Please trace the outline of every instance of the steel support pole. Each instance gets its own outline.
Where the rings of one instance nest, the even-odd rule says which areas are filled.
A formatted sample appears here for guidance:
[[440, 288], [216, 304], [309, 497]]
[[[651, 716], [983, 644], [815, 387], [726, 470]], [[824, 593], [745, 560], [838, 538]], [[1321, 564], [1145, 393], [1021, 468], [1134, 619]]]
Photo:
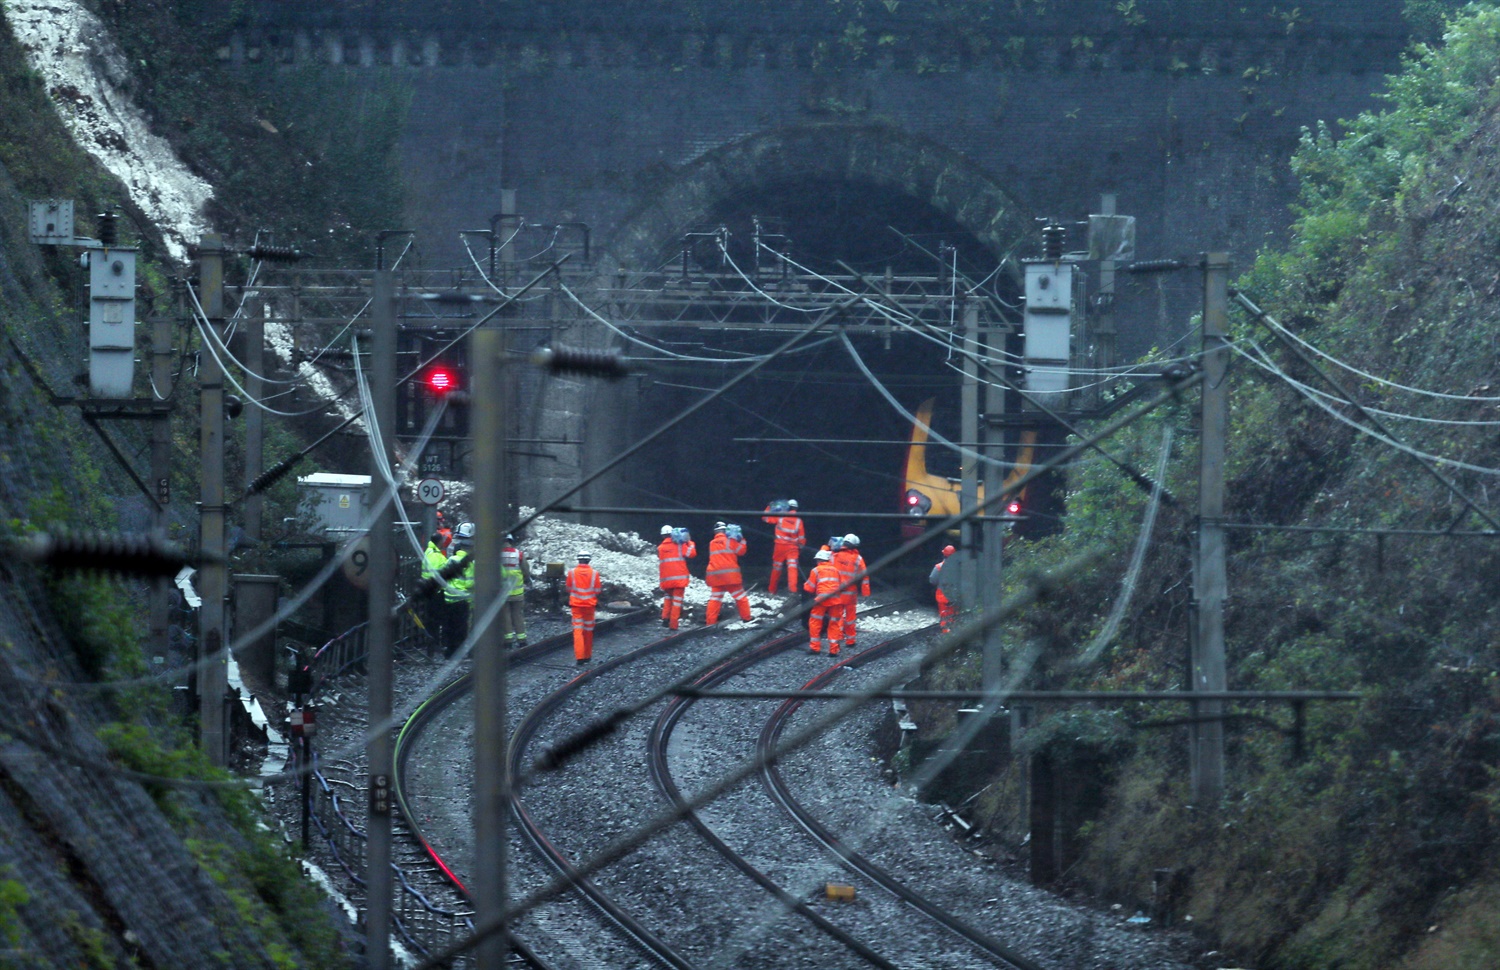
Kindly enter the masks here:
[[[476, 816], [475, 923], [484, 926], [502, 916], [507, 894], [506, 868], [508, 841], [506, 821], [509, 809], [507, 691], [508, 664], [498, 620], [479, 630], [474, 647], [474, 709]], [[486, 614], [501, 591], [500, 557], [506, 520], [506, 464], [505, 443], [507, 412], [503, 330], [480, 328], [471, 337], [471, 374], [474, 391], [471, 429], [474, 458], [474, 516], [476, 528], [476, 554], [473, 614], [475, 620]], [[508, 938], [504, 931], [489, 936], [477, 949], [479, 967], [502, 967], [505, 962]]]
[[[1210, 253], [1205, 256], [1202, 343], [1204, 377], [1201, 394], [1200, 479], [1197, 538], [1194, 561], [1194, 633], [1191, 657], [1191, 688], [1196, 691], [1224, 691], [1227, 683], [1224, 632], [1224, 603], [1228, 592], [1223, 520], [1225, 479], [1224, 469], [1229, 408], [1227, 383], [1228, 347], [1227, 337], [1229, 260], [1228, 253]], [[1203, 807], [1216, 806], [1224, 793], [1224, 748], [1223, 701], [1202, 699], [1193, 705], [1194, 724], [1190, 728], [1191, 777], [1194, 802]]]
[[[1003, 594], [1002, 555], [1005, 523], [991, 517], [979, 525], [982, 538], [979, 602], [982, 622], [986, 623], [1000, 611]], [[1005, 409], [1004, 388], [991, 381], [984, 386], [984, 419], [981, 424], [984, 443], [979, 452], [994, 462], [1002, 461], [1004, 456], [1004, 431], [1002, 423]], [[1004, 681], [1003, 634], [998, 625], [987, 626], [983, 641], [982, 689], [998, 691]], [[1004, 471], [999, 465], [986, 463], [983, 470], [984, 493], [986, 497], [998, 494], [1004, 488]], [[978, 335], [978, 307], [976, 303], [965, 310], [965, 329]], [[987, 339], [978, 344], [983, 353], [991, 341]], [[997, 335], [998, 331], [991, 329], [986, 337]]]
[[[168, 539], [169, 511], [171, 496], [171, 410], [166, 398], [170, 392], [172, 355], [172, 322], [170, 318], [158, 316], [152, 322], [152, 369], [153, 401], [160, 410], [153, 417], [151, 427], [150, 482], [157, 504], [153, 514], [153, 528], [160, 540]], [[152, 654], [170, 658], [169, 650], [170, 602], [172, 583], [171, 578], [161, 577], [152, 584], [149, 641]]]
[[[367, 958], [371, 970], [389, 970], [391, 965], [390, 932], [393, 895], [391, 799], [392, 743], [389, 719], [392, 708], [393, 623], [396, 565], [394, 544], [395, 506], [393, 501], [375, 517], [369, 534], [368, 603], [369, 733], [366, 747], [369, 785], [369, 811], [367, 823], [367, 891], [366, 922]], [[396, 467], [392, 449], [395, 442], [396, 341], [394, 280], [390, 270], [375, 271], [371, 323], [370, 387], [376, 427], [369, 429], [372, 447], [376, 446], [376, 429], [385, 448], [384, 457]], [[372, 453], [372, 478], [376, 495], [387, 487], [378, 462]]]
[[[260, 375], [264, 375], [264, 332], [265, 322], [263, 301], [255, 300], [248, 309], [244, 325], [244, 358], [246, 373], [245, 391], [254, 400], [263, 399], [265, 385]], [[264, 444], [265, 412], [247, 401], [245, 407], [244, 485], [246, 489], [264, 470]], [[264, 494], [257, 492], [246, 496], [243, 503], [243, 527], [248, 540], [258, 544], [262, 539]]]
[[[224, 375], [213, 355], [205, 352], [199, 360], [200, 405], [200, 547], [204, 560], [201, 570], [198, 665], [197, 673], [200, 744], [209, 762], [220, 767], [227, 763], [225, 696], [227, 690], [226, 617], [227, 577], [224, 494], [225, 490], [224, 389]], [[221, 237], [214, 232], [202, 235], [199, 245], [199, 300], [208, 319], [207, 326], [219, 337], [223, 328], [223, 251]]]
[[[963, 364], [961, 390], [961, 441], [978, 441], [979, 410], [978, 384], [980, 345], [977, 330], [977, 306], [968, 306], [964, 310]], [[960, 609], [974, 609], [979, 603], [980, 574], [979, 529], [974, 523], [966, 522], [960, 527], [961, 547], [957, 555], [962, 560], [963, 568], [960, 589]], [[966, 512], [973, 510], [978, 504], [978, 463], [972, 452], [961, 456], [960, 475], [960, 508]]]

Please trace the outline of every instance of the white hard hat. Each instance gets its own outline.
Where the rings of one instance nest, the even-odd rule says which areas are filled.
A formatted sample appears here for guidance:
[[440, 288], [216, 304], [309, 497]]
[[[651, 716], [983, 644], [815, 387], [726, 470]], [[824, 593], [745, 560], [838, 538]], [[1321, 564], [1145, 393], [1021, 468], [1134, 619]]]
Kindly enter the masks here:
[[827, 561], [831, 559], [831, 552], [826, 548], [821, 548], [817, 553], [816, 551], [814, 558], [818, 561]]
[[576, 557], [579, 562], [588, 562], [591, 558], [591, 553], [584, 551], [580, 551]]
[[714, 525], [714, 531], [723, 531], [727, 529], [726, 524], [722, 521], [717, 521]]
[[465, 522], [457, 526], [456, 535], [461, 538], [472, 538], [475, 533], [475, 525], [471, 522]]
[[851, 533], [844, 535], [843, 540], [844, 544], [857, 547], [860, 543], [860, 538], [855, 534]]
[[796, 499], [792, 499], [788, 500], [788, 507], [794, 509], [799, 508], [799, 504]]
[[673, 532], [673, 527], [669, 525], [663, 525], [660, 531], [660, 535], [665, 536], [669, 535]]

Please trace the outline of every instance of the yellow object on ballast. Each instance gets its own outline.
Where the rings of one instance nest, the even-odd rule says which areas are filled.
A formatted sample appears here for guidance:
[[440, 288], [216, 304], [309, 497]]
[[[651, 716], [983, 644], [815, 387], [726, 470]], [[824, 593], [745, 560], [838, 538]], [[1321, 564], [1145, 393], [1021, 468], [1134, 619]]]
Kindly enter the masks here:
[[855, 886], [834, 883], [826, 883], [826, 893], [827, 899], [834, 901], [854, 901], [856, 894]]

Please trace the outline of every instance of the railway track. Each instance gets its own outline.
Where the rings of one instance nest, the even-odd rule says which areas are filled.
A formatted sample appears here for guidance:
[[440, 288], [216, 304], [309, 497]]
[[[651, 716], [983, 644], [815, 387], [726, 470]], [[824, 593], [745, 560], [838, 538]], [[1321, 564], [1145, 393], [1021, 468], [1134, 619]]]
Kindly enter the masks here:
[[[557, 846], [533, 812], [519, 783], [529, 762], [527, 755], [543, 725], [575, 695], [619, 670], [718, 630], [713, 628], [698, 628], [651, 642], [589, 668], [543, 698], [521, 720], [513, 733], [510, 767], [516, 795], [513, 807], [520, 831], [552, 871], [573, 879], [575, 872], [566, 852]], [[397, 771], [393, 790], [414, 845], [428, 858], [430, 871], [441, 873], [466, 900], [467, 892], [427, 835], [409, 803], [406, 765], [425, 728], [445, 709], [471, 689], [469, 678], [461, 676], [440, 689], [404, 724], [397, 741]], [[582, 879], [575, 884], [590, 906], [653, 965], [684, 969], [696, 966], [692, 958], [649, 927], [591, 880]], [[792, 896], [720, 841], [714, 847], [722, 857], [867, 965], [889, 969], [900, 965]], [[653, 783], [675, 800], [681, 798], [664, 757], [673, 726], [689, 706], [679, 701], [668, 704], [652, 729], [649, 762]], [[712, 671], [704, 681], [717, 683], [805, 641], [801, 631], [762, 643]], [[519, 666], [566, 647], [571, 638], [562, 634], [512, 655]], [[515, 940], [526, 965], [545, 967], [544, 959]], [[694, 815], [688, 822], [712, 846], [717, 836]], [[861, 656], [889, 653], [895, 647], [884, 644]], [[904, 604], [895, 604], [871, 613], [885, 612]], [[615, 621], [615, 627], [633, 618]]]
[[[937, 922], [946, 929], [996, 958], [1002, 965], [1020, 970], [1043, 970], [1040, 966], [993, 937], [969, 925], [897, 879], [886, 870], [858, 852], [829, 830], [792, 794], [772, 753], [792, 716], [805, 702], [794, 698], [780, 704], [767, 721], [757, 741], [757, 754], [762, 762], [762, 779], [771, 798], [812, 838], [846, 867]], [[929, 628], [889, 640], [852, 656], [820, 673], [807, 682], [803, 690], [820, 690], [827, 686], [845, 669], [853, 669], [887, 657], [911, 643], [921, 634], [932, 632]]]
[[[1042, 970], [1039, 966], [992, 937], [972, 927], [849, 848], [826, 829], [791, 795], [773, 759], [762, 770], [770, 795], [786, 813], [846, 867], [987, 955], [996, 965], [1017, 970]], [[811, 921], [819, 930], [828, 933], [870, 966], [889, 967], [895, 963], [812, 909], [806, 902], [772, 880], [731, 847], [696, 814], [688, 814], [689, 823], [722, 855], [790, 910]], [[676, 698], [660, 713], [653, 731], [650, 755], [653, 774], [666, 797], [681, 810], [686, 801], [671, 775], [667, 757], [672, 730], [696, 702], [693, 698]], [[786, 651], [801, 648], [806, 637], [798, 635], [779, 639], [730, 660], [699, 678], [693, 686], [706, 690], [715, 688]], [[884, 658], [931, 632], [930, 628], [899, 636], [852, 656], [816, 675], [803, 689], [821, 689], [842, 671]], [[756, 754], [767, 760], [787, 722], [802, 702], [789, 701], [776, 708], [756, 741]]]
[[[416, 709], [399, 730], [393, 748], [392, 794], [397, 806], [396, 829], [414, 862], [411, 868], [438, 880], [466, 904], [472, 906], [472, 894], [430, 839], [417, 812], [413, 811], [406, 782], [408, 764], [424, 730], [452, 704], [473, 690], [472, 674], [464, 673], [442, 686]], [[510, 652], [510, 663], [514, 666], [527, 665], [572, 646], [572, 633], [567, 631]], [[551, 965], [522, 940], [512, 936], [510, 940], [511, 966], [551, 970]], [[644, 609], [599, 621], [597, 629], [605, 632], [645, 620], [652, 610]]]

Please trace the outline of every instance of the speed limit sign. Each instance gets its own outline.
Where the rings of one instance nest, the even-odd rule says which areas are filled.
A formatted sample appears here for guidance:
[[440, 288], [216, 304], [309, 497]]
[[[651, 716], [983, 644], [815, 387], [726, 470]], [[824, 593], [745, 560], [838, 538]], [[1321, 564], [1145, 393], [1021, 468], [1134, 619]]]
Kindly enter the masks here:
[[420, 481], [417, 486], [417, 496], [423, 505], [432, 506], [438, 505], [444, 497], [445, 493], [444, 484], [437, 478], [428, 478]]

